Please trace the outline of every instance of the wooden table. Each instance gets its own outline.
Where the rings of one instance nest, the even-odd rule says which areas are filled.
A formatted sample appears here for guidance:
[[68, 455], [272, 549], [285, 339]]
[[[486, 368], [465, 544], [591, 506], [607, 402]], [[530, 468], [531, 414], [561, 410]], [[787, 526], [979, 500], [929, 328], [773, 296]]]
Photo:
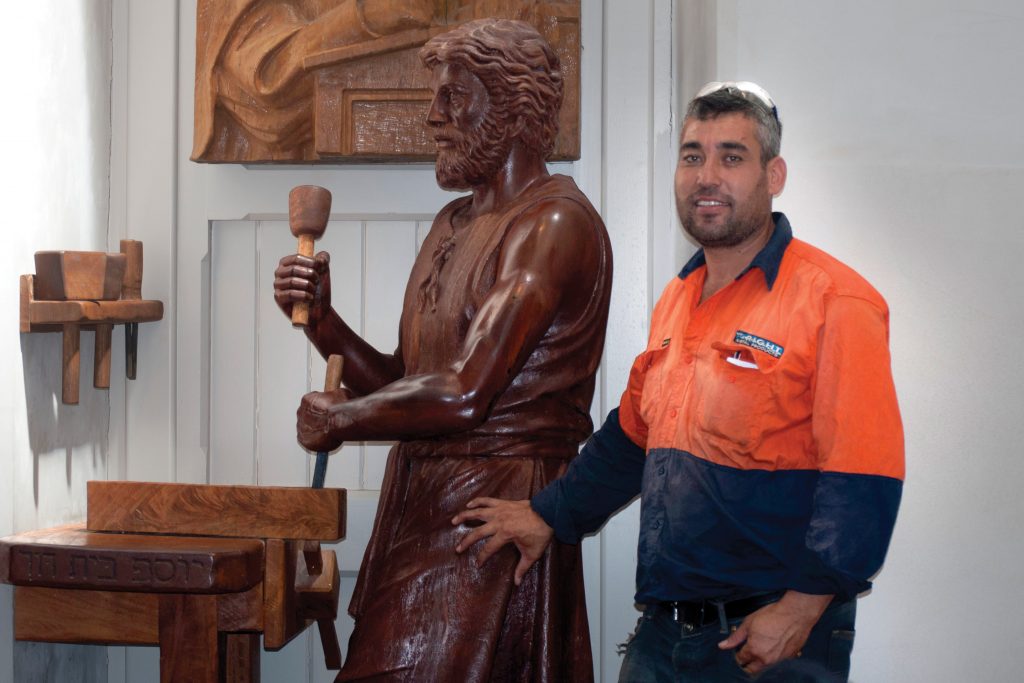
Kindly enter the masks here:
[[0, 581], [15, 585], [15, 638], [49, 642], [160, 646], [161, 682], [259, 682], [259, 650], [261, 634], [265, 650], [278, 650], [316, 620], [319, 626], [329, 668], [340, 668], [340, 650], [334, 630], [338, 601], [339, 575], [335, 552], [320, 549], [319, 541], [339, 541], [345, 534], [345, 490], [339, 489], [210, 486], [124, 482], [89, 482], [87, 524], [33, 531], [0, 539]]

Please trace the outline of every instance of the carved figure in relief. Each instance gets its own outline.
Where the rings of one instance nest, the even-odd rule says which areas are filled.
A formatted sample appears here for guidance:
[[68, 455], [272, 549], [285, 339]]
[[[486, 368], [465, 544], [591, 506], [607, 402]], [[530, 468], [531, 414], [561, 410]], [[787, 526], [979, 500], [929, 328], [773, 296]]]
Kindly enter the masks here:
[[407, 29], [428, 26], [434, 15], [435, 0], [198, 0], [197, 62], [193, 159], [201, 158], [214, 146], [236, 159], [310, 158], [312, 154], [312, 80], [301, 64], [306, 56], [320, 50], [369, 40]]
[[311, 304], [307, 335], [322, 354], [344, 354], [344, 391], [305, 395], [298, 412], [298, 437], [306, 449], [330, 450], [346, 440], [401, 440], [390, 453], [374, 528], [349, 611], [357, 621], [340, 680], [453, 681], [585, 681], [593, 679], [578, 546], [554, 543], [531, 571], [516, 571], [522, 562], [515, 548], [505, 547], [480, 566], [470, 553], [455, 553], [466, 529], [453, 526], [450, 520], [471, 499], [481, 496], [528, 498], [562, 473], [592, 429], [589, 408], [603, 345], [611, 282], [611, 254], [607, 234], [599, 215], [569, 177], [548, 174], [544, 161], [555, 137], [562, 81], [557, 55], [531, 26], [517, 21], [481, 19], [429, 40], [420, 55], [432, 72], [433, 99], [427, 121], [438, 147], [436, 176], [441, 187], [472, 191], [442, 208], [420, 250], [407, 285], [396, 353], [383, 355], [358, 337], [330, 306], [329, 256], [283, 258], [275, 274], [275, 298], [287, 316], [297, 300]]
[[487, 16], [537, 20], [540, 0], [197, 0], [197, 66], [195, 92], [194, 160], [264, 161], [313, 160], [317, 158], [313, 148], [313, 75], [302, 66], [304, 58], [329, 49], [380, 39], [405, 31]]

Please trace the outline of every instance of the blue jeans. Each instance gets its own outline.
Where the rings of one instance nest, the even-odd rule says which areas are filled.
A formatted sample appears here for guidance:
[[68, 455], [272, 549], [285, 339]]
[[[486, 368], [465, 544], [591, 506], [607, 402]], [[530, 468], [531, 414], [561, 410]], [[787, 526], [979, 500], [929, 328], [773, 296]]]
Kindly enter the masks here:
[[[848, 679], [856, 613], [856, 600], [834, 602], [827, 608], [810, 634], [799, 659], [780, 663], [753, 677], [744, 672], [735, 661], [735, 650], [719, 650], [717, 643], [726, 638], [718, 623], [706, 625], [684, 635], [681, 625], [673, 620], [669, 611], [656, 607], [648, 607], [638, 621], [637, 629], [627, 645], [619, 677], [619, 683], [726, 683], [755, 681], [776, 681], [816, 683], [845, 683]], [[727, 621], [730, 629], [744, 621], [738, 618]]]

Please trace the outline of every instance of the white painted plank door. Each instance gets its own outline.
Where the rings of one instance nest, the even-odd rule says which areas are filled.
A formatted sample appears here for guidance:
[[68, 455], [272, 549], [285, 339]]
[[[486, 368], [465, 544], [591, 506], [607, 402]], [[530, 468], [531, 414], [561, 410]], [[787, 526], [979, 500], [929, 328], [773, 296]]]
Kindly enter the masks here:
[[[398, 346], [398, 330], [406, 285], [416, 254], [417, 244], [416, 223], [409, 221], [369, 221], [365, 224], [364, 281], [364, 312], [363, 323], [364, 339], [381, 352], [392, 353]], [[375, 442], [364, 445], [362, 489], [379, 490], [383, 479], [387, 456], [392, 444]]]
[[255, 249], [255, 234], [252, 223], [244, 220], [217, 223], [213, 229], [211, 271], [217, 275], [211, 282], [210, 301], [211, 367], [210, 390], [210, 446], [209, 479], [212, 484], [256, 484], [255, 437], [255, 359], [256, 293], [253, 286], [256, 278]]
[[[311, 479], [313, 458], [295, 440], [295, 411], [304, 393], [322, 387], [326, 364], [299, 329], [294, 329], [273, 300], [273, 274], [280, 257], [295, 252], [295, 241], [285, 221], [264, 221], [217, 221], [212, 225], [210, 294], [210, 479], [211, 483], [280, 486], [307, 486]], [[318, 247], [331, 253], [332, 304], [353, 329], [386, 354], [396, 349], [404, 288], [421, 238], [418, 221], [369, 216], [364, 220], [332, 221]], [[334, 547], [343, 561], [342, 611], [337, 624], [344, 649], [352, 624], [345, 611], [371, 527], [389, 443], [350, 443], [332, 455], [326, 485], [348, 489], [353, 499], [349, 507], [350, 538]], [[267, 653], [262, 657], [262, 674], [266, 680], [333, 680], [323, 667], [319, 639], [312, 630], [299, 636], [279, 652]]]

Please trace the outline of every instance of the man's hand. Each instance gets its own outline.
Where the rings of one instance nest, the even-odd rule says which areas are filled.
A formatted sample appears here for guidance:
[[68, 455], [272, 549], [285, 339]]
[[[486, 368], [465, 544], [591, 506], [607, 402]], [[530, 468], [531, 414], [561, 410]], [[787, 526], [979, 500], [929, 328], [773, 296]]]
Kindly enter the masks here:
[[772, 664], [798, 655], [810, 632], [832, 599], [832, 595], [811, 595], [788, 590], [780, 600], [750, 614], [727, 639], [718, 644], [721, 649], [731, 649], [739, 647], [735, 656], [740, 667], [749, 674], [756, 674]]
[[292, 307], [295, 302], [302, 301], [309, 303], [309, 326], [315, 326], [331, 309], [331, 297], [329, 264], [330, 260], [328, 252], [320, 252], [313, 259], [296, 254], [282, 258], [275, 272], [274, 289], [275, 301], [287, 317], [291, 319]]
[[351, 398], [345, 389], [339, 389], [331, 392], [312, 392], [304, 395], [297, 413], [297, 437], [300, 444], [309, 451], [317, 452], [334, 450], [340, 446], [343, 439], [332, 436], [332, 432], [338, 428], [334, 407]]
[[484, 497], [470, 500], [466, 509], [452, 519], [452, 525], [458, 525], [468, 520], [483, 522], [463, 538], [456, 547], [456, 552], [461, 553], [481, 539], [490, 537], [476, 557], [481, 566], [506, 543], [513, 543], [519, 551], [521, 556], [514, 573], [514, 583], [519, 586], [526, 572], [541, 556], [553, 537], [553, 531], [532, 508], [528, 500], [510, 501]]

